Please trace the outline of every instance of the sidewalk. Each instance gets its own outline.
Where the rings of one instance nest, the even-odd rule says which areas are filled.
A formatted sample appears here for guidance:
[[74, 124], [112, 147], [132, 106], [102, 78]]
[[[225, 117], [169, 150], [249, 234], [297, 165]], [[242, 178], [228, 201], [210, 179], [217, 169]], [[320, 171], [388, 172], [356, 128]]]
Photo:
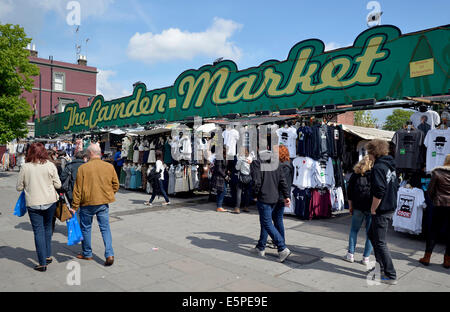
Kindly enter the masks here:
[[[17, 172], [0, 172], [0, 268], [0, 291], [146, 291], [181, 292], [212, 291], [238, 292], [247, 291], [257, 292], [300, 291], [359, 291], [363, 292], [382, 291], [450, 291], [450, 271], [442, 268], [444, 246], [438, 244], [431, 260], [433, 264], [426, 268], [417, 261], [423, 254], [425, 242], [409, 235], [391, 231], [388, 241], [399, 279], [398, 286], [377, 285], [367, 281], [367, 268], [361, 264], [344, 262], [342, 258], [346, 252], [351, 218], [346, 211], [331, 219], [323, 220], [302, 221], [292, 216], [285, 216], [286, 243], [293, 253], [284, 263], [279, 263], [275, 249], [266, 249], [267, 255], [265, 259], [253, 255], [250, 251], [256, 244], [259, 234], [259, 221], [256, 209], [252, 206], [251, 213], [232, 214], [215, 212], [215, 203], [208, 202], [207, 196], [187, 198], [171, 198], [172, 206], [159, 206], [164, 198], [156, 199], [153, 207], [147, 207], [142, 203], [149, 198], [145, 193], [120, 190], [116, 197], [116, 202], [110, 205], [111, 228], [116, 261], [112, 267], [104, 267], [104, 247], [96, 219], [93, 224], [92, 241], [95, 261], [84, 261], [74, 258], [81, 249], [80, 245], [67, 247], [66, 225], [58, 221], [53, 238], [53, 248], [54, 260], [45, 273], [37, 272], [32, 269], [37, 262], [32, 230], [28, 215], [21, 218], [12, 215], [12, 211], [19, 194], [15, 189]], [[66, 280], [71, 270], [66, 267], [72, 260], [81, 264], [81, 286], [68, 286]], [[363, 228], [358, 238], [356, 261], [360, 260], [365, 238]]]

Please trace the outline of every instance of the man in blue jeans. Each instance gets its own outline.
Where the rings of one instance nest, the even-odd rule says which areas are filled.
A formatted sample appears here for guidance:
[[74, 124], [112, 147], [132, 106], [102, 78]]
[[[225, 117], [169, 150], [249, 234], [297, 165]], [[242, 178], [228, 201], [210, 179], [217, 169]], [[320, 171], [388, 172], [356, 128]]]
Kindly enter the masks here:
[[281, 166], [276, 166], [270, 170], [265, 170], [262, 166], [264, 163], [259, 159], [252, 162], [251, 169], [252, 180], [254, 181], [254, 193], [256, 197], [258, 210], [260, 219], [261, 230], [259, 240], [254, 250], [257, 254], [263, 257], [265, 256], [265, 249], [268, 236], [270, 236], [277, 248], [280, 262], [284, 262], [291, 252], [285, 245], [285, 241], [282, 235], [275, 226], [272, 220], [272, 214], [278, 203], [280, 191], [284, 198], [285, 206], [289, 208], [290, 202], [289, 192], [285, 177], [281, 170]]
[[114, 195], [119, 189], [119, 182], [114, 167], [110, 164], [101, 160], [101, 150], [99, 144], [91, 144], [87, 150], [90, 159], [87, 163], [80, 166], [77, 173], [75, 186], [73, 192], [72, 213], [79, 208], [80, 212], [80, 226], [83, 237], [82, 246], [82, 254], [77, 255], [77, 259], [92, 260], [93, 258], [91, 243], [91, 232], [93, 217], [96, 216], [105, 246], [105, 266], [109, 266], [113, 264], [114, 260], [114, 252], [112, 246], [112, 238], [109, 223], [109, 208], [108, 204], [115, 201]]

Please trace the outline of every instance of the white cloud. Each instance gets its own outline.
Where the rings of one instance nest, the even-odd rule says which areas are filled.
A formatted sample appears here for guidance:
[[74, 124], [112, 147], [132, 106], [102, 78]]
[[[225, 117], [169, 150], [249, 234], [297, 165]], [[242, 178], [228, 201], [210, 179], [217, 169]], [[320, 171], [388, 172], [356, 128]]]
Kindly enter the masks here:
[[150, 32], [144, 33], [136, 33], [129, 41], [127, 52], [128, 56], [132, 59], [142, 61], [149, 64], [153, 64], [158, 62], [181, 59], [186, 60], [190, 60], [197, 56], [207, 56], [213, 58], [222, 57], [234, 60], [238, 60], [242, 54], [241, 50], [234, 43], [229, 40], [234, 33], [242, 28], [242, 25], [231, 20], [227, 20], [220, 18], [214, 18], [213, 24], [208, 29], [203, 32], [196, 32], [183, 31], [177, 28], [166, 29], [159, 34], [154, 34]]
[[102, 70], [98, 69], [97, 80], [97, 88], [96, 92], [98, 96], [98, 94], [102, 94], [106, 101], [107, 101], [125, 96], [129, 95], [133, 92], [131, 90], [129, 91], [124, 88], [118, 83], [111, 81], [111, 78], [115, 76], [116, 72], [112, 70]]
[[327, 42], [329, 43], [325, 43], [325, 51], [328, 51], [337, 49], [350, 46], [352, 45], [350, 44], [345, 45], [334, 42]]

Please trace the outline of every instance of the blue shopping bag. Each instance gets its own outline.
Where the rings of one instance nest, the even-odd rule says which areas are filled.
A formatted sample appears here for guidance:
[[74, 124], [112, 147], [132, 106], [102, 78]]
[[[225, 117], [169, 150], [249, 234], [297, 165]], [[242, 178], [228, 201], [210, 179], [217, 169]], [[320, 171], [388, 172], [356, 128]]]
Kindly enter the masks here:
[[13, 214], [19, 217], [21, 217], [25, 215], [27, 211], [26, 204], [25, 193], [26, 192], [22, 191], [16, 203]]
[[72, 218], [66, 221], [68, 232], [68, 241], [67, 245], [72, 246], [70, 245], [75, 245], [81, 242], [83, 239], [80, 226], [77, 217], [77, 213], [75, 213]]

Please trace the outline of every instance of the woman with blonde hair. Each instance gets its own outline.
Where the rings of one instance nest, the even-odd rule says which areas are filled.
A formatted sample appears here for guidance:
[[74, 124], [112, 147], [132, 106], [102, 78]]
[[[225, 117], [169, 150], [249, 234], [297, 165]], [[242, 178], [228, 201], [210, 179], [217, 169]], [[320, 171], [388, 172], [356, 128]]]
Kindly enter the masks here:
[[371, 209], [372, 199], [370, 191], [371, 187], [371, 170], [373, 166], [373, 161], [369, 160], [369, 156], [365, 156], [359, 163], [354, 166], [354, 172], [350, 178], [347, 191], [350, 215], [352, 215], [352, 221], [349, 238], [349, 245], [347, 254], [343, 260], [354, 263], [354, 256], [358, 233], [365, 220], [366, 238], [365, 246], [361, 263], [367, 265], [369, 264], [369, 259], [372, 249], [372, 245], [367, 235], [371, 224]]

